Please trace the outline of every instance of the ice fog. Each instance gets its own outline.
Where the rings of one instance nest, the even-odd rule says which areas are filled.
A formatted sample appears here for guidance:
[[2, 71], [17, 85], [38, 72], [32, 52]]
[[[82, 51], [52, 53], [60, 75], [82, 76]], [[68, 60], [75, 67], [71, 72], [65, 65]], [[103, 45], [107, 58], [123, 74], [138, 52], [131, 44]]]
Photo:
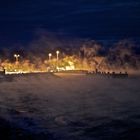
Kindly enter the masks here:
[[[0, 85], [0, 122], [6, 121], [3, 125], [1, 122], [0, 130], [4, 130], [2, 129], [5, 128], [5, 124], [9, 126], [9, 129], [5, 132], [9, 139], [42, 139], [69, 140], [89, 140], [120, 139], [140, 139], [140, 118], [139, 120], [140, 112], [139, 110], [140, 106], [139, 98], [140, 100], [140, 88], [139, 86], [140, 78], [136, 77], [131, 77], [123, 79], [115, 79], [95, 76], [79, 75], [63, 75], [41, 74], [27, 74], [29, 75], [24, 75], [10, 76], [6, 78], [9, 80], [1, 80]], [[4, 135], [0, 134], [0, 138]]]

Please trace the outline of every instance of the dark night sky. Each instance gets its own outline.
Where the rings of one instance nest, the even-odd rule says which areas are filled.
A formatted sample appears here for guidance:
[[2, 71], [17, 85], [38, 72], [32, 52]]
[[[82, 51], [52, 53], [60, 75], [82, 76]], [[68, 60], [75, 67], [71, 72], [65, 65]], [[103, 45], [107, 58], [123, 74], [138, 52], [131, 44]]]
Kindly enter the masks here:
[[4, 0], [0, 2], [0, 45], [12, 44], [17, 43], [26, 43], [31, 41], [35, 33], [40, 29], [59, 35], [62, 35], [66, 37], [91, 38], [95, 39], [100, 38], [104, 39], [111, 38], [115, 38], [140, 37], [140, 0], [10, 0], [8, 1]]

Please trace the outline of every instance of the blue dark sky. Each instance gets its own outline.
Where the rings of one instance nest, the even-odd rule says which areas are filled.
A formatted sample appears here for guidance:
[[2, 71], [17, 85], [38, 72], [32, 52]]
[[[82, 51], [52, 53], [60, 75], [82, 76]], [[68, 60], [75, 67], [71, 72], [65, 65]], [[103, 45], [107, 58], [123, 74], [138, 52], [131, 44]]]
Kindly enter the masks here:
[[140, 0], [2, 0], [0, 3], [0, 45], [12, 44], [17, 43], [27, 43], [31, 41], [38, 30], [43, 30], [46, 32], [50, 32], [54, 34], [59, 35], [66, 37], [79, 38], [106, 39], [111, 38], [115, 39], [116, 38], [126, 38], [130, 37], [131, 38], [140, 37]]

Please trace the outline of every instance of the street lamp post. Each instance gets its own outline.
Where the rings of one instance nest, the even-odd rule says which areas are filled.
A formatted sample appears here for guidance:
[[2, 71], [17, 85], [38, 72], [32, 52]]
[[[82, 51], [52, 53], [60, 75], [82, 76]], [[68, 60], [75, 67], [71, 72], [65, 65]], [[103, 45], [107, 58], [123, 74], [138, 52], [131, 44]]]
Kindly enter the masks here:
[[52, 54], [50, 53], [48, 54], [49, 58], [49, 62], [51, 60]]
[[15, 60], [16, 58], [16, 63], [18, 63], [20, 55], [18, 54], [14, 54]]
[[57, 51], [56, 52], [57, 60], [58, 62], [59, 57], [59, 53], [61, 52]]
[[58, 71], [58, 66], [59, 54], [60, 53], [57, 49], [56, 54], [57, 64], [56, 67]]

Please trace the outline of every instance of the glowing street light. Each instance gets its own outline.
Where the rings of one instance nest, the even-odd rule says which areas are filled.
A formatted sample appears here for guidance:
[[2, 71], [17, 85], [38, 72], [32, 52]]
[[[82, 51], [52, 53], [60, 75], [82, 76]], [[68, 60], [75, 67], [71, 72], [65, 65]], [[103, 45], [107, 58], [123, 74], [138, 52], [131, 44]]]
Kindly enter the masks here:
[[18, 54], [14, 54], [14, 56], [16, 60], [17, 63], [19, 60], [20, 55]]
[[51, 60], [52, 54], [50, 53], [48, 54], [49, 58], [49, 62]]
[[56, 50], [57, 60], [58, 62], [59, 57], [59, 53], [61, 52], [57, 51]]
[[60, 53], [57, 49], [56, 54], [56, 58], [57, 60], [56, 67], [58, 71], [58, 66], [59, 54]]

